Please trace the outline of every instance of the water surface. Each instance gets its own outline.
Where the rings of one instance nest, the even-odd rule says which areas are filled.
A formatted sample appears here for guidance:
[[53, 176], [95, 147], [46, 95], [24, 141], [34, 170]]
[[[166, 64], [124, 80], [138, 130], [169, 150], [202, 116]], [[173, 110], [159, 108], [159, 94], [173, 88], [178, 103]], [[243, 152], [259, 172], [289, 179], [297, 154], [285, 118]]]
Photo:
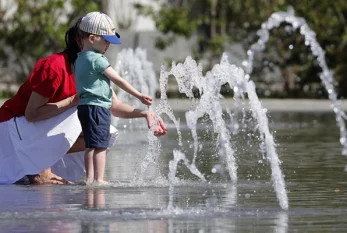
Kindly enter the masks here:
[[[178, 147], [177, 134], [173, 124], [168, 123], [170, 133], [160, 138], [161, 150], [158, 164], [152, 164], [144, 175], [142, 182], [135, 179], [147, 150], [146, 130], [134, 127], [130, 130], [119, 125], [120, 135], [117, 145], [113, 147], [108, 158], [106, 177], [112, 184], [107, 187], [87, 187], [79, 185], [47, 186], [0, 185], [0, 232], [132, 232], [158, 232], [162, 233], [207, 232], [344, 232], [347, 227], [347, 174], [344, 170], [347, 160], [341, 153], [341, 146], [339, 142], [339, 133], [333, 113], [318, 112], [314, 113], [272, 112], [269, 115], [270, 128], [276, 140], [278, 153], [282, 162], [281, 167], [285, 178], [289, 201], [289, 211], [281, 210], [270, 180], [271, 170], [265, 156], [260, 152], [257, 132], [252, 129], [252, 122], [232, 138], [238, 169], [238, 184], [232, 184], [229, 176], [225, 169], [223, 159], [219, 158], [216, 137], [211, 131], [208, 120], [202, 121], [199, 127], [199, 138], [201, 145], [196, 165], [208, 182], [203, 182], [189, 172], [183, 164], [179, 164], [176, 176], [177, 180], [171, 195], [168, 184], [169, 162], [173, 157], [173, 149], [181, 149], [191, 160], [193, 151], [191, 134], [184, 122], [184, 116], [180, 115], [184, 147]], [[173, 209], [168, 209], [170, 196], [173, 201]]]

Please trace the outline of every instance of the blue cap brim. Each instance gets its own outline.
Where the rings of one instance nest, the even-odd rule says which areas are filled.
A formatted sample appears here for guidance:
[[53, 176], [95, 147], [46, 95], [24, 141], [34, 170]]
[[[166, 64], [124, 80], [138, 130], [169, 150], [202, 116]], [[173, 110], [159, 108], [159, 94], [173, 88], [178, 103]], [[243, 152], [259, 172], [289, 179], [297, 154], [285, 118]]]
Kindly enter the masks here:
[[121, 44], [121, 40], [116, 36], [118, 35], [102, 35], [102, 36], [104, 39], [112, 44]]

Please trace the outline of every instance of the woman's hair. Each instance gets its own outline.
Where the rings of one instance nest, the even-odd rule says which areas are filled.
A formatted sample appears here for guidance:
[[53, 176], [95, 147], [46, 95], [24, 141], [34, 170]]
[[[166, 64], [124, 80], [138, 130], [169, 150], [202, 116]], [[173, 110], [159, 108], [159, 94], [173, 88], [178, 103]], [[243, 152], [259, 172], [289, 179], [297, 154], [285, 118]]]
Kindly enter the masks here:
[[81, 51], [80, 46], [80, 42], [79, 29], [78, 29], [81, 19], [81, 17], [76, 23], [75, 25], [70, 28], [69, 29], [66, 33], [65, 36], [65, 40], [66, 46], [64, 50], [65, 54], [66, 53], [68, 60], [70, 64], [74, 64], [74, 63], [77, 58], [77, 53]]

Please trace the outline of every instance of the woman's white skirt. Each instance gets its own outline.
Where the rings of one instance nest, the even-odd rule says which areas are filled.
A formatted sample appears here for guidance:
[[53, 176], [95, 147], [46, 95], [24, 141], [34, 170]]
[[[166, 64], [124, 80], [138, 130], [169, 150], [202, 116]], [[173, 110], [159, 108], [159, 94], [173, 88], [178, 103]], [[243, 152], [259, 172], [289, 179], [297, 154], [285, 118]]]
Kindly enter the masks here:
[[[66, 162], [72, 159], [73, 163], [65, 162], [65, 166], [54, 167], [53, 171], [63, 175], [66, 170], [70, 170], [76, 169], [76, 173], [78, 171], [80, 177], [84, 175], [84, 169], [83, 152], [65, 155], [77, 139], [81, 132], [81, 127], [77, 116], [77, 112], [76, 108], [72, 108], [54, 117], [46, 120], [34, 122], [28, 122], [25, 117], [17, 117], [5, 122], [0, 123], [0, 184], [10, 184], [15, 182], [24, 176], [30, 174], [37, 174], [59, 162], [58, 165], [67, 158]], [[112, 126], [113, 135], [110, 140], [117, 135], [116, 131]], [[70, 177], [62, 177], [66, 179]]]
[[[84, 160], [84, 152], [77, 152], [75, 153], [71, 153], [67, 154], [62, 158], [55, 163], [51, 168], [51, 169], [53, 173], [70, 181], [76, 182], [81, 180], [81, 178], [85, 178], [86, 173], [85, 169]], [[111, 124], [110, 128], [110, 131], [109, 148], [114, 144], [118, 136], [118, 131]]]

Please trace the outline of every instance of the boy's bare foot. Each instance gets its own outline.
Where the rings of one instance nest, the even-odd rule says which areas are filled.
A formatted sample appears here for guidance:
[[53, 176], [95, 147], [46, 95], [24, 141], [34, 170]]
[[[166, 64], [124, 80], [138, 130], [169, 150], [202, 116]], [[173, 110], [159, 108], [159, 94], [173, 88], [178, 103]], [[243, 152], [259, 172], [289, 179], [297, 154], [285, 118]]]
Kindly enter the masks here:
[[93, 183], [93, 181], [87, 180], [86, 180], [82, 183], [85, 185], [92, 185]]
[[27, 175], [30, 184], [36, 184], [40, 185], [45, 184], [73, 184], [73, 183], [67, 180], [52, 173], [50, 168], [49, 168], [38, 174], [32, 175]]
[[96, 185], [109, 185], [110, 183], [106, 181], [102, 180], [94, 180], [93, 184]]

